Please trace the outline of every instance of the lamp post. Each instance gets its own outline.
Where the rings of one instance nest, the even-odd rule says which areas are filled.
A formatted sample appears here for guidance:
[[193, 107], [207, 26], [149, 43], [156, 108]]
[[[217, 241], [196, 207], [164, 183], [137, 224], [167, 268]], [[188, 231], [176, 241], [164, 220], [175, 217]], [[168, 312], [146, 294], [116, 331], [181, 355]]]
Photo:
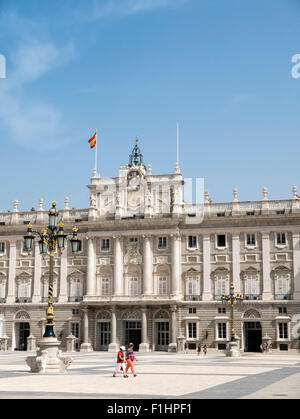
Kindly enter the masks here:
[[[47, 365], [46, 358], [48, 357], [57, 358], [57, 354], [60, 343], [57, 339], [54, 330], [53, 290], [54, 253], [56, 249], [63, 251], [66, 245], [67, 239], [67, 234], [64, 233], [64, 225], [62, 222], [58, 222], [59, 213], [56, 208], [56, 202], [52, 201], [52, 208], [48, 211], [49, 219], [49, 224], [47, 228], [43, 228], [40, 232], [32, 230], [32, 225], [28, 224], [27, 229], [27, 233], [24, 237], [24, 250], [30, 253], [33, 247], [33, 242], [36, 237], [33, 233], [37, 234], [39, 238], [39, 246], [40, 254], [44, 257], [49, 253], [50, 258], [49, 273], [48, 304], [46, 314], [46, 325], [42, 340], [40, 342], [40, 353], [37, 354], [36, 363], [40, 363], [41, 354], [44, 348], [43, 359]], [[74, 226], [72, 237], [70, 240], [73, 254], [77, 254], [81, 247], [81, 240], [78, 239], [77, 234], [78, 228]], [[58, 358], [54, 363], [53, 360], [49, 363], [52, 365], [52, 370], [61, 369], [61, 363]], [[37, 369], [39, 365], [35, 365], [33, 359], [28, 359], [33, 357], [28, 357], [26, 360], [31, 362], [32, 371]]]
[[231, 307], [231, 337], [229, 345], [227, 350], [226, 353], [227, 356], [239, 356], [239, 350], [237, 346], [235, 331], [234, 324], [234, 305], [237, 304], [241, 304], [243, 301], [243, 297], [241, 293], [235, 293], [234, 291], [234, 287], [233, 280], [230, 285], [230, 290], [229, 294], [226, 294], [222, 295], [222, 303], [225, 304], [229, 304]]

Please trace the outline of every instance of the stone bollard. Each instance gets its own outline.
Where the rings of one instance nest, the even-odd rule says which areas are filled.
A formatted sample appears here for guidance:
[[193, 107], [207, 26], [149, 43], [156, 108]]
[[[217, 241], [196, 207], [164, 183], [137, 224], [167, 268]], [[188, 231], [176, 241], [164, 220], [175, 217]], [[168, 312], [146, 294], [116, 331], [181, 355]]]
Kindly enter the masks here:
[[28, 336], [27, 341], [27, 351], [36, 351], [37, 347], [36, 349], [36, 339], [33, 335], [29, 335], [31, 336]]
[[66, 339], [67, 341], [67, 352], [76, 352], [76, 345], [75, 347], [76, 341], [76, 337], [74, 335], [70, 334]]
[[178, 353], [184, 353], [184, 343], [186, 338], [183, 336], [179, 336], [181, 337], [177, 337], [177, 349]]
[[8, 351], [8, 345], [9, 337], [5, 335], [1, 338], [0, 339], [0, 351], [6, 351], [4, 352]]

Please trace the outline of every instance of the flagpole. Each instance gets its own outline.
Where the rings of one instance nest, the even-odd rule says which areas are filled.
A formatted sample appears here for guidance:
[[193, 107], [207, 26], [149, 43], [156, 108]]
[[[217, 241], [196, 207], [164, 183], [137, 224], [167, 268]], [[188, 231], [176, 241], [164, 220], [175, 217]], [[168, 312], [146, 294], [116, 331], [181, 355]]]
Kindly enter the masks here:
[[177, 164], [179, 167], [179, 125], [177, 122]]
[[95, 155], [95, 169], [97, 175], [97, 156], [98, 140], [98, 129], [96, 129], [96, 140]]

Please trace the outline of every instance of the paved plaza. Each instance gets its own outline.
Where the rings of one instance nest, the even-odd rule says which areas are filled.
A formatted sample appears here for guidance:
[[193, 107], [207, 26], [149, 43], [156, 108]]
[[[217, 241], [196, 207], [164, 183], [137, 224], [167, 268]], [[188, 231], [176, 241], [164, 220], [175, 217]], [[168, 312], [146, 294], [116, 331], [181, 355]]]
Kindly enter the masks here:
[[300, 398], [300, 355], [258, 354], [244, 354], [239, 358], [228, 358], [221, 354], [211, 354], [198, 356], [194, 354], [181, 354], [159, 353], [137, 354], [138, 361], [136, 367], [137, 377], [130, 376], [126, 379], [120, 375], [116, 378], [112, 377], [115, 356], [110, 353], [100, 352], [72, 354], [73, 361], [66, 374], [35, 374], [30, 372], [24, 360], [28, 353], [19, 352], [0, 354], [0, 398], [74, 398], [135, 399], [141, 398], [145, 399], [160, 398], [164, 399], [175, 398], [185, 399], [244, 398]]

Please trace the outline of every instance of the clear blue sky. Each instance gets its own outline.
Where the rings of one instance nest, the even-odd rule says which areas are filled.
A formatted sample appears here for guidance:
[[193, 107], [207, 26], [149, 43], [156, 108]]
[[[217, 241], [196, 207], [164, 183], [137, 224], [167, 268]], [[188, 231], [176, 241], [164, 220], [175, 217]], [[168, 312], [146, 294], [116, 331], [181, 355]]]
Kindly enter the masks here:
[[62, 208], [65, 195], [69, 197], [71, 207], [84, 208], [88, 207], [88, 185], [94, 164], [94, 155], [87, 142], [97, 127], [99, 131], [99, 170], [102, 176], [117, 176], [120, 164], [126, 164], [136, 136], [140, 137], [145, 163], [152, 163], [153, 173], [173, 172], [176, 159], [176, 122], [180, 123], [180, 167], [185, 177], [202, 177], [213, 201], [222, 202], [232, 200], [232, 189], [239, 188], [239, 200], [261, 200], [263, 186], [268, 186], [270, 199], [286, 199], [292, 196], [292, 185], [300, 186], [299, 172], [300, 152], [300, 80], [292, 77], [292, 55], [300, 53], [300, 1], [292, 0], [62, 0], [0, 0], [0, 53], [6, 57], [6, 79], [0, 79], [0, 160], [1, 188], [0, 211], [12, 210], [14, 198], [20, 201], [19, 210], [27, 210], [38, 205], [39, 198], [43, 196], [46, 210], [54, 198]]

